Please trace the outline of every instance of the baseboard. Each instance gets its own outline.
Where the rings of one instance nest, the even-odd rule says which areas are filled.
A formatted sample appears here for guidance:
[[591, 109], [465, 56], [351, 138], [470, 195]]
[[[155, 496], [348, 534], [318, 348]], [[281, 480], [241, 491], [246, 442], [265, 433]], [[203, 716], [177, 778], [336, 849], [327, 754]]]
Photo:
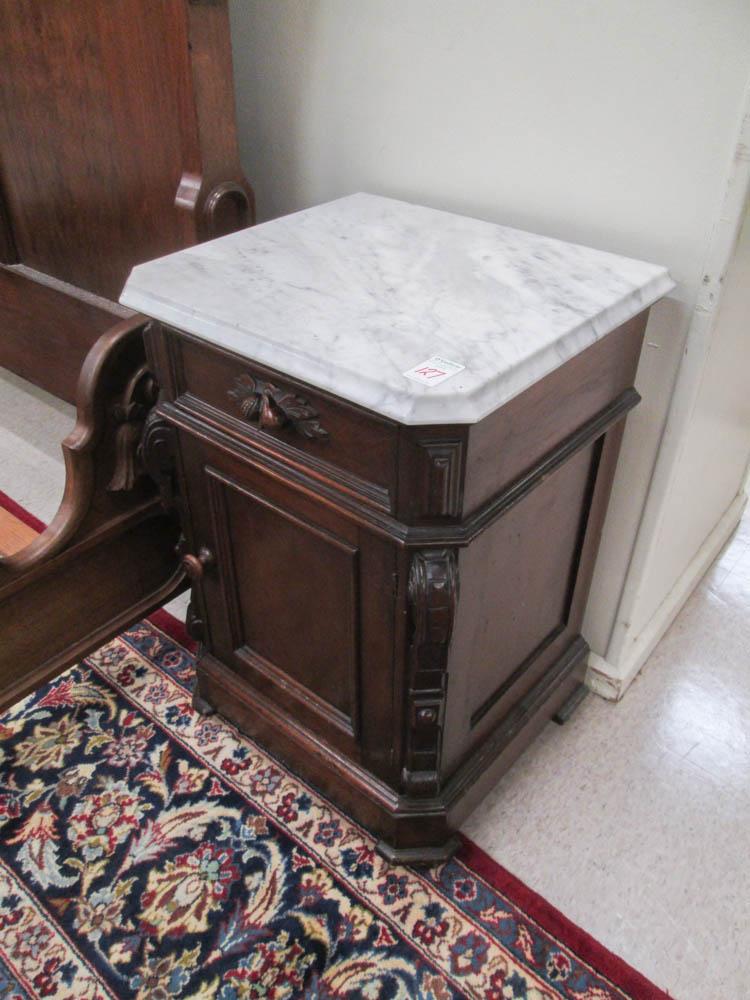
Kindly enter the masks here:
[[701, 546], [655, 613], [641, 632], [629, 645], [618, 663], [614, 663], [593, 652], [589, 654], [585, 683], [592, 691], [609, 700], [619, 700], [645, 664], [648, 658], [738, 525], [748, 499], [747, 495], [743, 490], [738, 495]]

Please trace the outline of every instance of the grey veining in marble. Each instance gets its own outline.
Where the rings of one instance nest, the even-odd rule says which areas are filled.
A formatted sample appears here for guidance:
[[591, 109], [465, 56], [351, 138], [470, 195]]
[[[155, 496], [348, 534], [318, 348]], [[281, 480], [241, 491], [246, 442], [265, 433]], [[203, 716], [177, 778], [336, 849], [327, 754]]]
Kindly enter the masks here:
[[[212, 241], [133, 268], [120, 302], [199, 337], [406, 424], [474, 423], [669, 292], [675, 286], [663, 267], [452, 214], [373, 195], [357, 194]], [[437, 357], [454, 363], [453, 374], [426, 385], [413, 377], [414, 369]]]

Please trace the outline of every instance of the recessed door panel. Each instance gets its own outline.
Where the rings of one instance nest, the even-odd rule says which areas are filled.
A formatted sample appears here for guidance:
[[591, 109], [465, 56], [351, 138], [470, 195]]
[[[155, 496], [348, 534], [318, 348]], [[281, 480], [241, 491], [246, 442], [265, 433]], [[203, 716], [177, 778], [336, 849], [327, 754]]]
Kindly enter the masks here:
[[207, 472], [214, 533], [218, 544], [220, 570], [230, 622], [231, 650], [227, 650], [241, 671], [250, 674], [258, 685], [308, 713], [312, 711], [346, 733], [353, 734], [356, 728], [358, 673], [358, 546], [300, 515], [291, 512], [210, 467]]
[[[461, 704], [456, 704], [451, 722], [463, 741], [470, 740], [469, 732], [484, 732], [527, 690], [538, 674], [537, 666], [548, 647], [565, 633], [581, 554], [601, 446], [600, 441], [574, 455], [487, 529], [481, 546], [472, 546], [462, 553], [459, 563], [461, 591], [451, 650], [452, 663], [472, 663], [472, 681]], [[456, 752], [450, 745], [447, 753]]]

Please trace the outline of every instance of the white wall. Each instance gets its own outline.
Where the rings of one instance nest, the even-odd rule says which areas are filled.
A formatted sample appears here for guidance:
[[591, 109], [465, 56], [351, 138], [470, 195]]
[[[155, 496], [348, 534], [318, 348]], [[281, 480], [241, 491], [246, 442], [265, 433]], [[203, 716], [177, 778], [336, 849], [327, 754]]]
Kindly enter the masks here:
[[463, 0], [230, 0], [241, 150], [246, 173], [256, 189], [261, 220], [361, 189], [391, 195], [667, 264], [679, 285], [672, 297], [654, 308], [637, 381], [645, 401], [630, 418], [586, 622], [587, 637], [602, 654], [608, 647], [702, 273], [714, 222], [722, 202], [744, 87], [750, 65], [750, 3], [743, 0]]

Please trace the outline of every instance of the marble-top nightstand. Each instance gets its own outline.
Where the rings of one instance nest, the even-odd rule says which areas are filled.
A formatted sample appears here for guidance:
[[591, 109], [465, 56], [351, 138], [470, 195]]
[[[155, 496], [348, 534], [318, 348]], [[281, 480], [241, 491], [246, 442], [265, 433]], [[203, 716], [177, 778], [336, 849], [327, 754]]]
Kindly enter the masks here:
[[186, 540], [183, 563], [194, 582], [192, 628], [201, 637], [196, 705], [217, 708], [291, 764], [381, 837], [381, 851], [393, 859], [428, 862], [449, 855], [460, 819], [578, 686], [588, 649], [579, 631], [626, 414], [639, 398], [632, 386], [649, 306], [674, 286], [662, 267], [390, 199], [360, 193], [135, 267], [120, 301], [154, 318], [149, 337], [150, 361], [163, 391], [143, 441], [147, 465], [181, 515]]
[[[476, 422], [663, 296], [674, 286], [665, 268], [456, 215], [367, 194], [357, 194], [135, 267], [120, 301], [211, 343], [277, 369], [404, 424]], [[445, 381], [425, 383], [409, 380], [404, 374], [435, 355], [464, 367]]]

